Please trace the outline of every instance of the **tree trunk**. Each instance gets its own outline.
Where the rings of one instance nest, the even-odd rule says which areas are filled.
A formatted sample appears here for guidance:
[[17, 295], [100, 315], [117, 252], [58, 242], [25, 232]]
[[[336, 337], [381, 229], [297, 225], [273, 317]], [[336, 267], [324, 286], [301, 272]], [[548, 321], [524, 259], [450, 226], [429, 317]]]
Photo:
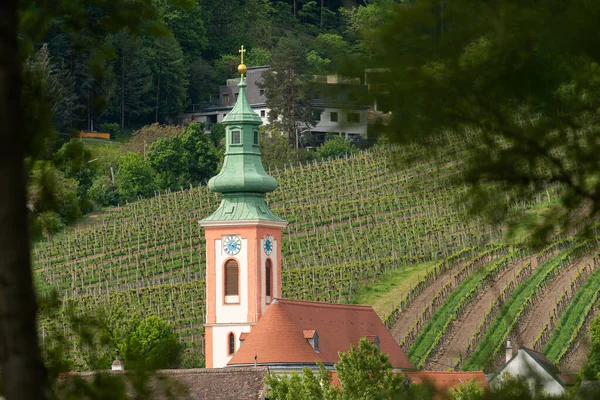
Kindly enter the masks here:
[[121, 43], [121, 131], [125, 130], [124, 129], [125, 117], [125, 81], [124, 64], [125, 66], [124, 57], [125, 59], [124, 48], [123, 43]]
[[321, 0], [320, 15], [320, 29], [322, 29], [323, 25], [323, 12], [324, 4], [324, 0]]
[[157, 90], [156, 95], [155, 114], [155, 122], [158, 122], [158, 115], [159, 103], [160, 83], [160, 63], [159, 65], [159, 71], [157, 77]]
[[17, 10], [18, 0], [3, 0], [0, 4], [0, 122], [0, 138], [4, 144], [0, 148], [0, 361], [6, 399], [46, 399], [46, 373], [41, 358], [37, 334], [36, 315], [37, 309], [31, 272], [28, 224], [26, 204], [26, 177], [24, 167], [25, 145], [26, 140], [22, 127], [24, 122], [21, 118], [20, 101], [21, 82], [17, 38], [18, 15]]

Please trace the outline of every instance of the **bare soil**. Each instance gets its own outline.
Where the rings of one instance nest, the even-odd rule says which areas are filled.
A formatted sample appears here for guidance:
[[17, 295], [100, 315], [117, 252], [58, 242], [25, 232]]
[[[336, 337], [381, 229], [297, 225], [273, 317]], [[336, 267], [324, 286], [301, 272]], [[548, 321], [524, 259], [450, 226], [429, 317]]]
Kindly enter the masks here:
[[525, 258], [511, 264], [498, 275], [491, 285], [487, 285], [474, 301], [464, 314], [452, 323], [448, 331], [447, 339], [441, 344], [436, 356], [425, 364], [425, 370], [446, 371], [453, 366], [455, 361], [459, 354], [464, 354], [469, 340], [476, 328], [483, 320], [485, 314], [495, 299], [504, 287], [507, 281], [511, 279], [516, 272], [521, 269], [524, 264], [529, 258]]
[[[576, 340], [572, 349], [567, 353], [561, 366], [562, 372], [569, 373], [578, 373], [583, 368], [587, 361], [587, 354], [591, 347], [591, 336], [589, 324], [583, 326], [582, 330]], [[598, 305], [592, 310], [592, 316], [591, 320], [598, 316]]]
[[390, 331], [392, 335], [397, 342], [401, 341], [409, 330], [413, 323], [418, 317], [431, 300], [443, 287], [446, 283], [453, 279], [452, 277], [455, 272], [457, 272], [465, 263], [460, 263], [439, 276], [412, 301], [404, 311], [400, 313], [396, 322]]
[[581, 266], [594, 260], [587, 258], [583, 258], [565, 267], [550, 283], [545, 290], [537, 295], [532, 310], [519, 322], [519, 331], [514, 340], [518, 346], [532, 347], [533, 342], [545, 324], [549, 322], [550, 318], [550, 314], [554, 308], [558, 299], [569, 286], [571, 281], [576, 275]]

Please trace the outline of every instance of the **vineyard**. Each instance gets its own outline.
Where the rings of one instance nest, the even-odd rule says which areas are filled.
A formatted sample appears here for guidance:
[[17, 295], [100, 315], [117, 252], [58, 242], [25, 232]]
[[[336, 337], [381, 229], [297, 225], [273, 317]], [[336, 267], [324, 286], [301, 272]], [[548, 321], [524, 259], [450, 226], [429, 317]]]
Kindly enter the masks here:
[[[412, 283], [403, 294], [394, 299], [392, 307], [379, 311], [382, 319], [416, 365], [433, 369], [464, 368], [468, 369], [489, 368], [507, 337], [519, 335], [520, 322], [535, 305], [540, 293], [566, 270], [578, 272], [567, 292], [555, 295], [554, 312], [544, 316], [535, 343], [520, 343], [526, 346], [544, 346], [558, 363], [565, 358], [591, 315], [597, 296], [599, 274], [596, 270], [597, 256], [582, 268], [568, 268], [591, 254], [593, 243], [575, 243], [569, 238], [560, 239], [538, 254], [530, 254], [518, 245], [503, 243], [503, 232], [492, 228], [476, 218], [467, 218], [460, 201], [466, 189], [448, 184], [462, 170], [454, 149], [430, 163], [421, 163], [402, 170], [394, 168], [394, 159], [408, 157], [414, 149], [378, 149], [343, 158], [268, 171], [279, 183], [279, 188], [267, 198], [270, 208], [289, 223], [283, 234], [282, 253], [283, 296], [291, 298], [335, 302], [351, 302], [361, 290], [395, 270], [421, 263], [427, 266], [408, 277]], [[172, 323], [189, 352], [202, 353], [203, 343], [205, 242], [203, 229], [196, 222], [214, 211], [221, 198], [200, 186], [165, 193], [96, 215], [92, 221], [39, 243], [33, 248], [36, 276], [39, 285], [57, 288], [62, 297], [84, 310], [110, 306], [146, 316], [157, 315]], [[467, 332], [460, 329], [464, 317], [474, 306], [481, 310], [477, 327]], [[554, 195], [550, 189], [534, 203], [517, 205], [526, 209], [539, 207]], [[49, 324], [60, 325], [61, 321], [42, 321], [42, 337]], [[490, 288], [502, 287], [497, 294], [486, 296]]]

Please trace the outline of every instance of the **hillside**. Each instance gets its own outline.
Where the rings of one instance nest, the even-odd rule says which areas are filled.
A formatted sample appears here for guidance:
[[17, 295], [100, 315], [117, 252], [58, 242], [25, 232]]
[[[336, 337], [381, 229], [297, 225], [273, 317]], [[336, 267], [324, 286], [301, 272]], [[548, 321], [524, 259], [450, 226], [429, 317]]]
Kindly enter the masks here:
[[[393, 156], [404, 157], [413, 149], [378, 149], [345, 158], [271, 171], [281, 186], [267, 198], [272, 210], [290, 222], [283, 239], [283, 293], [285, 297], [333, 302], [351, 302], [365, 289], [403, 271], [401, 288], [392, 292], [391, 304], [376, 309], [415, 364], [445, 370], [451, 366], [477, 369], [492, 365], [497, 348], [512, 329], [512, 336], [523, 334], [522, 344], [529, 346], [531, 337], [547, 346], [558, 361], [569, 357], [570, 343], [578, 341], [578, 334], [597, 297], [596, 272], [596, 258], [589, 254], [591, 246], [562, 239], [535, 256], [516, 246], [502, 244], [502, 232], [490, 228], [477, 219], [467, 219], [459, 201], [464, 189], [451, 188], [448, 181], [462, 170], [454, 148], [431, 163], [420, 163], [402, 171], [393, 167]], [[213, 212], [220, 199], [203, 186], [157, 196], [97, 215], [91, 222], [58, 235], [34, 248], [35, 269], [40, 282], [58, 288], [62, 296], [84, 309], [102, 306], [125, 311], [125, 315], [158, 315], [172, 322], [189, 353], [201, 353], [204, 310], [204, 234], [197, 221]], [[552, 324], [561, 326], [561, 337], [551, 337], [543, 328], [550, 323], [550, 312], [528, 312], [561, 298]], [[559, 320], [574, 306], [584, 322]], [[546, 198], [546, 193], [538, 203], [519, 206], [534, 209]], [[59, 322], [42, 321], [42, 325]]]

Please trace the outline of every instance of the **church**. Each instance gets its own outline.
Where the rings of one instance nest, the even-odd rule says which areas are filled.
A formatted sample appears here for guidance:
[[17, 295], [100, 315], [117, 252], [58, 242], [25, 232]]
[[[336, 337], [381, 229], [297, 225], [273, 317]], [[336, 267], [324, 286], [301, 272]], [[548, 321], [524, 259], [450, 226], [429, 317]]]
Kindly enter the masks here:
[[239, 93], [234, 107], [222, 121], [226, 128], [226, 150], [222, 170], [207, 183], [211, 191], [222, 194], [221, 204], [214, 213], [199, 222], [205, 228], [206, 242], [206, 290], [205, 351], [207, 368], [254, 366], [267, 366], [272, 370], [301, 370], [304, 366], [315, 367], [318, 360], [331, 369], [338, 360], [338, 351], [348, 351], [351, 345], [356, 346], [360, 338], [366, 337], [390, 357], [393, 368], [397, 371], [413, 371], [415, 368], [370, 306], [344, 305], [282, 299], [281, 268], [281, 236], [288, 223], [270, 211], [264, 196], [278, 187], [277, 181], [266, 173], [261, 161], [259, 128], [262, 118], [252, 110], [246, 95], [244, 51], [241, 47], [242, 61], [238, 68], [240, 74]]

